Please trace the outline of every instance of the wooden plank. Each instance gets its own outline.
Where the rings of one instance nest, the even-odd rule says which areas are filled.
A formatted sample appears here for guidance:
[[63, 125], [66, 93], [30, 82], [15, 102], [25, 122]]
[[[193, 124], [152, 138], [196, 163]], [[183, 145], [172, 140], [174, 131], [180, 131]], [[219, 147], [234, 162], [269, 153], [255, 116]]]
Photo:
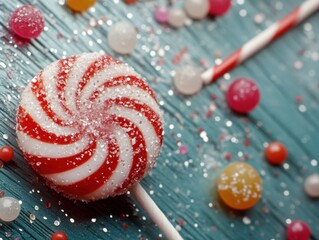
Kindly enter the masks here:
[[[311, 173], [319, 172], [318, 158], [319, 154], [317, 130], [319, 126], [318, 89], [318, 33], [319, 15], [312, 17], [214, 85], [209, 86], [196, 96], [185, 98], [174, 93], [171, 84], [171, 72], [180, 65], [191, 62], [198, 66], [201, 60], [206, 60], [208, 67], [216, 60], [214, 54], [220, 51], [223, 58], [272, 22], [279, 19], [300, 3], [300, 0], [244, 1], [234, 2], [232, 9], [226, 16], [214, 20], [206, 19], [176, 31], [159, 25], [153, 19], [153, 10], [158, 1], [142, 1], [129, 7], [120, 1], [98, 1], [94, 8], [82, 14], [73, 14], [64, 6], [57, 3], [62, 1], [19, 1], [2, 0], [0, 5], [0, 145], [11, 145], [16, 153], [14, 161], [0, 169], [0, 188], [8, 196], [16, 197], [23, 202], [21, 215], [15, 222], [0, 224], [0, 239], [49, 239], [53, 231], [64, 230], [71, 239], [156, 239], [161, 237], [160, 233], [144, 211], [134, 204], [133, 200], [125, 196], [89, 204], [75, 203], [60, 196], [45, 186], [24, 160], [17, 146], [15, 132], [15, 116], [21, 92], [31, 78], [49, 63], [62, 57], [90, 51], [103, 51], [128, 63], [144, 76], [155, 90], [165, 114], [165, 128], [166, 136], [162, 153], [154, 170], [141, 183], [176, 226], [180, 225], [182, 235], [187, 239], [285, 239], [285, 228], [290, 220], [300, 219], [306, 221], [312, 229], [312, 239], [319, 239], [319, 229], [318, 220], [319, 202], [308, 198], [303, 191], [303, 179]], [[262, 200], [254, 209], [243, 213], [236, 213], [222, 207], [216, 196], [215, 181], [221, 169], [229, 163], [224, 157], [225, 153], [231, 153], [231, 162], [248, 157], [247, 162], [253, 165], [262, 175], [264, 191]], [[46, 29], [38, 39], [24, 43], [11, 37], [8, 28], [8, 18], [17, 5], [34, 3], [43, 13], [46, 21]], [[224, 88], [237, 77], [248, 77], [254, 79], [260, 86], [262, 97], [259, 107], [247, 116], [238, 116], [228, 110], [224, 98]], [[106, 36], [111, 24], [121, 20], [130, 21], [139, 31], [138, 47], [132, 55], [122, 57], [112, 52], [108, 46]], [[278, 167], [269, 166], [263, 158], [263, 144], [275, 140], [282, 141], [289, 148], [289, 158], [285, 166]], [[264, 13], [266, 21], [259, 25], [253, 22], [254, 15]], [[172, 59], [183, 50], [188, 49], [179, 64], [173, 64]], [[189, 150], [186, 155], [179, 154], [179, 144], [184, 144]], [[300, 60], [304, 65], [299, 71], [293, 65]], [[94, 22], [99, 20], [102, 24], [87, 31]], [[206, 114], [209, 108], [216, 106], [210, 118]], [[302, 96], [303, 102], [295, 103], [296, 96]], [[36, 221], [29, 221], [30, 214], [36, 215]], [[202, 130], [207, 133], [207, 143], [203, 137]], [[243, 146], [248, 137], [250, 145]], [[212, 100], [211, 95], [215, 95], [218, 99]], [[158, 64], [163, 59], [164, 65]], [[223, 134], [225, 141], [220, 140]]]

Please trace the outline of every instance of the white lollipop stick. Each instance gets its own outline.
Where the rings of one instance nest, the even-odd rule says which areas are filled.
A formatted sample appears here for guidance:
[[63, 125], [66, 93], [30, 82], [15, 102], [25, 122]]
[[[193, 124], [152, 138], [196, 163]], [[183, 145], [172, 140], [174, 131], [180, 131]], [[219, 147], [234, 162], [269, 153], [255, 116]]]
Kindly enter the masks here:
[[183, 240], [183, 239], [176, 229], [172, 225], [164, 214], [139, 183], [130, 188], [131, 195], [132, 194], [135, 199], [143, 208], [149, 215], [151, 219], [155, 222], [161, 231], [165, 236], [168, 240]]
[[204, 84], [209, 84], [215, 81], [220, 77], [240, 64], [266, 46], [271, 43], [315, 12], [319, 9], [319, 0], [307, 0], [298, 7], [291, 12], [281, 20], [275, 23], [259, 34], [253, 38], [229, 56], [219, 65], [212, 67], [204, 72], [201, 76]]

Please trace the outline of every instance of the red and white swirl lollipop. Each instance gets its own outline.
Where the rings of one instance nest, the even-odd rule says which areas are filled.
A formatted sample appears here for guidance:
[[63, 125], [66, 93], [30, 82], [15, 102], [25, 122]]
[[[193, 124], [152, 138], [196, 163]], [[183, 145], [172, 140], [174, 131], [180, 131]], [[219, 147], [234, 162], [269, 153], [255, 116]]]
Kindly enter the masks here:
[[[160, 152], [163, 140], [162, 115], [154, 93], [142, 78], [130, 67], [110, 57], [96, 53], [85, 53], [80, 55], [57, 61], [44, 68], [29, 84], [23, 92], [17, 116], [17, 136], [19, 145], [26, 159], [37, 173], [44, 177], [49, 185], [58, 192], [69, 198], [86, 201], [92, 201], [122, 194], [130, 190], [139, 202], [146, 208], [152, 204], [152, 199], [145, 200], [148, 196], [141, 197], [145, 192], [138, 183], [154, 164]], [[181, 239], [175, 229], [170, 224], [162, 213], [165, 219], [162, 231], [167, 231], [168, 238]]]

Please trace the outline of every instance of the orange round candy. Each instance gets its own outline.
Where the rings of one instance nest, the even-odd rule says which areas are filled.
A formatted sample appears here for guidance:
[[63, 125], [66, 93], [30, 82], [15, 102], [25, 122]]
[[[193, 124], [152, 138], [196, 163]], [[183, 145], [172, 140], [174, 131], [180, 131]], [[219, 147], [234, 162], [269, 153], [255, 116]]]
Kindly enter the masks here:
[[282, 143], [278, 142], [271, 142], [265, 150], [265, 156], [270, 163], [273, 164], [278, 165], [283, 163], [286, 159], [288, 155], [288, 152], [286, 148]]
[[85, 11], [91, 7], [95, 4], [96, 0], [67, 0], [67, 3], [68, 7], [74, 11], [78, 12], [82, 12]]
[[250, 165], [246, 163], [242, 162], [235, 162], [225, 167], [221, 173], [218, 180], [218, 192], [220, 197], [226, 205], [233, 209], [240, 210], [245, 210], [250, 208], [254, 206], [259, 200], [261, 196], [262, 192], [262, 181], [257, 171]]

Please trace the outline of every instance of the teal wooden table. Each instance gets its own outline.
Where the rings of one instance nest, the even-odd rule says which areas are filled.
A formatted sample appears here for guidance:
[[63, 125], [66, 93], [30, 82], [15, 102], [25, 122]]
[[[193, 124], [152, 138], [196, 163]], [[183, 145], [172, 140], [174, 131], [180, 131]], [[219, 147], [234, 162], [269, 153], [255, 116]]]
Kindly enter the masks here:
[[[319, 120], [319, 69], [319, 12], [254, 57], [222, 78], [215, 84], [206, 87], [198, 95], [187, 98], [177, 95], [171, 84], [172, 71], [188, 62], [200, 67], [212, 65], [239, 47], [243, 43], [300, 4], [302, 0], [233, 0], [233, 7], [226, 16], [216, 19], [206, 19], [177, 30], [158, 25], [153, 18], [153, 7], [161, 1], [143, 1], [129, 6], [118, 0], [101, 0], [90, 10], [82, 14], [71, 14], [62, 1], [27, 0], [0, 0], [0, 146], [9, 145], [15, 149], [15, 159], [0, 169], [0, 189], [8, 195], [22, 200], [22, 212], [15, 222], [0, 224], [0, 239], [49, 239], [53, 231], [64, 230], [71, 240], [94, 239], [163, 239], [162, 235], [143, 210], [128, 196], [123, 196], [96, 202], [89, 205], [64, 199], [44, 185], [42, 179], [38, 177], [24, 160], [17, 146], [15, 132], [15, 116], [21, 92], [31, 78], [49, 63], [62, 57], [90, 51], [102, 51], [130, 64], [145, 77], [156, 92], [165, 116], [165, 140], [163, 149], [156, 166], [141, 183], [147, 191], [163, 210], [185, 239], [268, 239], [285, 239], [285, 229], [290, 222], [297, 219], [305, 221], [312, 230], [311, 239], [319, 239], [319, 201], [310, 199], [304, 194], [303, 181], [308, 175], [319, 172]], [[253, 209], [241, 213], [230, 211], [219, 202], [216, 193], [216, 178], [224, 166], [238, 160], [246, 161], [257, 169], [263, 180], [263, 195], [261, 200]], [[23, 4], [33, 4], [44, 12], [46, 24], [45, 30], [38, 39], [26, 43], [11, 36], [8, 27], [8, 18], [17, 6]], [[261, 104], [247, 116], [239, 116], [230, 111], [226, 104], [224, 94], [229, 84], [238, 77], [247, 77], [255, 80], [261, 88]], [[111, 25], [121, 20], [130, 21], [139, 31], [138, 45], [132, 55], [120, 56], [111, 51], [106, 40], [107, 32]], [[275, 167], [267, 164], [263, 156], [264, 144], [275, 140], [283, 142], [289, 150], [289, 158], [283, 166]], [[265, 20], [258, 24], [253, 20], [256, 16]]]

